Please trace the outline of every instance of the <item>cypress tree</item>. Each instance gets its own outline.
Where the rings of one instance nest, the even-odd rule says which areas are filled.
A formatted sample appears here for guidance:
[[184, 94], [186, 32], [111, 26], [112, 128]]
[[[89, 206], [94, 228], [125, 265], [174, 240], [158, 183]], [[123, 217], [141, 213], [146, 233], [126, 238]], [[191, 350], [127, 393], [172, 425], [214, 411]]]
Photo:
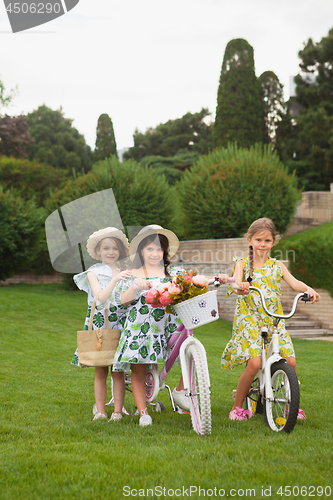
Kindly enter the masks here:
[[94, 162], [108, 158], [112, 155], [118, 157], [117, 153], [117, 149], [114, 131], [112, 121], [110, 117], [106, 114], [101, 114], [98, 120], [97, 128], [96, 133], [96, 141], [94, 155]]
[[241, 147], [249, 147], [258, 142], [267, 142], [267, 134], [265, 134], [265, 125], [261, 86], [255, 74], [253, 50], [252, 46], [244, 39], [234, 39], [227, 44], [223, 61], [218, 92], [215, 124], [213, 130], [213, 147], [226, 147], [229, 142], [236, 142]]

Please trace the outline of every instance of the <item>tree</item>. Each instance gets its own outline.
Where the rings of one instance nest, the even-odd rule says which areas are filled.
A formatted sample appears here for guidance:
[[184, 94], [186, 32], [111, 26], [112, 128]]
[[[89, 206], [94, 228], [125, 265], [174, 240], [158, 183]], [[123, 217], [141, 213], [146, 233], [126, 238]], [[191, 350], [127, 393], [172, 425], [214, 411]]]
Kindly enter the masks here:
[[72, 125], [72, 120], [65, 118], [61, 109], [55, 111], [43, 105], [36, 110], [27, 115], [27, 119], [31, 136], [34, 142], [28, 148], [28, 156], [30, 160], [36, 160], [42, 163], [47, 163], [56, 168], [66, 169], [70, 172], [86, 172], [90, 170], [92, 163], [91, 149], [85, 142], [84, 138]]
[[284, 100], [283, 87], [275, 73], [271, 71], [266, 71], [259, 76], [259, 81], [262, 91], [262, 98], [264, 113], [265, 124], [266, 128], [265, 135], [269, 137], [272, 142], [275, 142], [276, 134], [276, 130], [279, 122], [281, 121], [282, 117], [286, 112], [286, 104]]
[[44, 209], [36, 208], [34, 202], [30, 200], [26, 202], [22, 198], [15, 196], [9, 191], [4, 191], [0, 187], [0, 211], [1, 227], [0, 250], [0, 280], [4, 280], [19, 271], [28, 270], [36, 258], [36, 251], [39, 251], [41, 246], [41, 234], [44, 233], [44, 240], [45, 236], [44, 228], [45, 214]]
[[41, 207], [50, 195], [50, 191], [57, 189], [68, 180], [69, 175], [67, 170], [56, 169], [49, 165], [45, 164], [41, 164], [35, 161], [30, 161], [26, 159], [18, 159], [11, 157], [2, 156], [0, 159], [0, 184], [5, 190], [12, 189], [21, 197], [26, 200], [34, 198], [37, 205]]
[[213, 147], [226, 147], [229, 142], [235, 142], [242, 147], [249, 147], [258, 142], [267, 142], [268, 138], [265, 129], [264, 113], [261, 88], [255, 74], [253, 48], [245, 39], [234, 39], [229, 42], [226, 47], [222, 67], [217, 99], [216, 117], [213, 132]]
[[210, 154], [199, 159], [198, 163], [189, 170], [185, 172], [178, 186], [181, 207], [180, 212], [183, 216], [182, 225], [187, 231], [186, 238], [193, 239], [228, 238], [241, 237], [253, 221], [261, 217], [270, 217], [275, 223], [277, 228], [281, 233], [285, 232], [291, 217], [294, 213], [295, 205], [299, 195], [295, 185], [296, 181], [294, 175], [288, 175], [287, 170], [275, 154], [271, 152], [268, 144], [264, 148], [258, 144], [248, 149], [229, 144], [228, 148], [220, 148], [215, 150]]
[[[314, 43], [311, 38], [299, 52], [301, 73], [295, 77], [296, 89], [296, 101], [299, 111], [297, 115], [292, 116], [290, 111], [279, 126], [277, 134], [277, 150], [281, 158], [286, 159], [290, 169], [296, 169], [300, 178], [301, 185], [306, 189], [317, 190], [328, 190], [331, 182], [333, 182], [333, 103], [332, 99], [333, 93], [333, 28], [319, 43]], [[288, 129], [290, 134], [287, 138]]]
[[0, 109], [1, 111], [1, 107], [7, 107], [11, 102], [16, 93], [17, 90], [16, 89], [12, 89], [9, 94], [5, 95], [5, 89], [4, 85], [0, 79]]
[[145, 133], [141, 133], [137, 128], [134, 134], [134, 146], [127, 151], [124, 155], [125, 159], [133, 159], [139, 161], [146, 156], [156, 156], [171, 157], [182, 153], [193, 152], [201, 154], [207, 154], [211, 148], [211, 125], [206, 123], [205, 118], [210, 115], [208, 109], [203, 108], [199, 113], [187, 113], [182, 117], [159, 125], [155, 128], [149, 128]]
[[11, 156], [17, 158], [25, 158], [27, 155], [27, 148], [32, 142], [28, 127], [26, 116], [22, 115], [15, 117], [6, 115], [0, 119], [0, 155]]
[[117, 153], [117, 149], [114, 131], [112, 121], [110, 117], [106, 114], [101, 114], [98, 120], [96, 135], [96, 140], [95, 149], [94, 153], [93, 158], [95, 162], [101, 160], [108, 158], [112, 155], [116, 155], [118, 157]]

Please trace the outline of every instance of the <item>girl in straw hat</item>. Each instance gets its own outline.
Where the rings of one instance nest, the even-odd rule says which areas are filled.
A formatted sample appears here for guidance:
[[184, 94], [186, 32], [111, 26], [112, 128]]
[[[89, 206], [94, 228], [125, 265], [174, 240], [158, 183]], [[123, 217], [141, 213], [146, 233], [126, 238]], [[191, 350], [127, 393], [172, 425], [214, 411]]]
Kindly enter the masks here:
[[[105, 328], [105, 319], [104, 315], [105, 305], [108, 311], [109, 325], [111, 329], [121, 329], [125, 319], [124, 312], [110, 301], [110, 296], [117, 282], [130, 277], [132, 273], [126, 269], [125, 262], [128, 255], [128, 241], [123, 232], [113, 227], [108, 227], [95, 232], [87, 240], [87, 250], [91, 257], [102, 262], [93, 265], [86, 271], [74, 276], [74, 280], [78, 288], [88, 293], [88, 311], [84, 328], [88, 329], [92, 305], [96, 294], [98, 299], [93, 321], [93, 328]], [[108, 418], [105, 409], [107, 390], [108, 367], [96, 367], [94, 388], [97, 411], [94, 420]], [[118, 420], [122, 418], [122, 412], [125, 389], [124, 373], [112, 371], [114, 406], [114, 412], [109, 420]], [[71, 363], [79, 366], [77, 350]]]
[[130, 247], [131, 258], [133, 259], [132, 276], [126, 280], [116, 285], [114, 293], [115, 303], [121, 307], [127, 306], [127, 315], [114, 361], [114, 369], [127, 370], [131, 369], [131, 380], [134, 399], [140, 415], [139, 425], [144, 426], [149, 425], [153, 422], [147, 411], [145, 387], [146, 365], [164, 360], [167, 352], [167, 343], [172, 334], [178, 327], [181, 322], [176, 315], [168, 314], [164, 308], [154, 308], [146, 302], [142, 291], [147, 290], [152, 286], [156, 288], [178, 274], [182, 269], [171, 266], [169, 258], [176, 254], [179, 244], [178, 239], [174, 233], [157, 225], [151, 225], [142, 229], [132, 241]]

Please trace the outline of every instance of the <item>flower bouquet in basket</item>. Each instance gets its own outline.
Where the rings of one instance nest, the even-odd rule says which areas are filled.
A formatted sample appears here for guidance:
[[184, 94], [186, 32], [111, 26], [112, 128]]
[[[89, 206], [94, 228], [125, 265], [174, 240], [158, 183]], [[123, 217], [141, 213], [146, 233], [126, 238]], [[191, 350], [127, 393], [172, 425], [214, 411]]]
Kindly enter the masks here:
[[198, 275], [196, 271], [188, 271], [178, 275], [170, 282], [163, 283], [159, 287], [150, 289], [146, 295], [146, 302], [154, 307], [166, 307], [167, 312], [172, 313], [176, 312], [187, 329], [192, 329], [196, 327], [218, 319], [217, 292], [215, 291], [208, 292], [208, 288], [209, 278], [202, 275]]

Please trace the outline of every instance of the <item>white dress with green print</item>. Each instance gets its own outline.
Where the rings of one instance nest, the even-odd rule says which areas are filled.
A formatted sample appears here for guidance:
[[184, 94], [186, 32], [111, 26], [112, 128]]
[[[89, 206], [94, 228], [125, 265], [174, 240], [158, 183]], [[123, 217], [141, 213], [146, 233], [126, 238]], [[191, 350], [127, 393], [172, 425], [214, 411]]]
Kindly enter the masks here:
[[[268, 329], [268, 342], [270, 342], [273, 329], [273, 319], [265, 314], [261, 304], [261, 300], [258, 294], [254, 292], [244, 296], [238, 296], [237, 300], [231, 340], [228, 343], [222, 355], [221, 364], [223, 369], [227, 369], [232, 368], [245, 362], [251, 358], [260, 356], [262, 342], [262, 338], [260, 332], [261, 327], [266, 326]], [[280, 298], [281, 294], [281, 281], [283, 274], [281, 267], [274, 258], [269, 258], [261, 269], [254, 268], [251, 285], [259, 288], [263, 291], [268, 309], [279, 314], [283, 314]], [[280, 352], [281, 356], [285, 358], [295, 356], [293, 344], [289, 335], [285, 328], [285, 321], [281, 319], [278, 325]], [[249, 276], [249, 264], [248, 259], [244, 259], [243, 267], [245, 279]], [[236, 257], [234, 261], [242, 260], [243, 259]], [[232, 294], [231, 289], [226, 296]]]
[[[135, 298], [130, 305], [126, 307], [121, 304], [121, 294], [129, 288], [133, 283], [136, 277], [131, 277], [125, 281], [119, 282], [115, 288], [113, 296], [115, 304], [120, 308], [127, 309], [126, 321], [122, 330], [119, 345], [114, 359], [113, 370], [129, 371], [131, 363], [154, 364], [165, 360], [167, 353], [167, 342], [171, 336], [181, 323], [181, 320], [174, 314], [167, 313], [164, 307], [153, 308], [151, 305], [146, 303], [144, 295], [141, 295], [142, 290], [138, 290]], [[165, 282], [169, 281], [167, 277], [148, 278], [148, 280], [154, 288]], [[184, 270], [171, 266], [168, 269], [171, 278]]]
[[[73, 277], [75, 283], [79, 289], [85, 291], [88, 295], [88, 308], [83, 330], [88, 330], [91, 312], [94, 299], [94, 295], [91, 289], [87, 276], [88, 272], [93, 272], [97, 277], [102, 290], [108, 285], [112, 278], [112, 270], [107, 264], [97, 263], [92, 266], [84, 272], [78, 274]], [[92, 329], [105, 328], [105, 307], [108, 309], [109, 329], [122, 329], [125, 321], [125, 311], [119, 308], [108, 300], [104, 303], [98, 301], [95, 310]], [[78, 351], [77, 348], [70, 364], [77, 366], [81, 366], [78, 359]]]

